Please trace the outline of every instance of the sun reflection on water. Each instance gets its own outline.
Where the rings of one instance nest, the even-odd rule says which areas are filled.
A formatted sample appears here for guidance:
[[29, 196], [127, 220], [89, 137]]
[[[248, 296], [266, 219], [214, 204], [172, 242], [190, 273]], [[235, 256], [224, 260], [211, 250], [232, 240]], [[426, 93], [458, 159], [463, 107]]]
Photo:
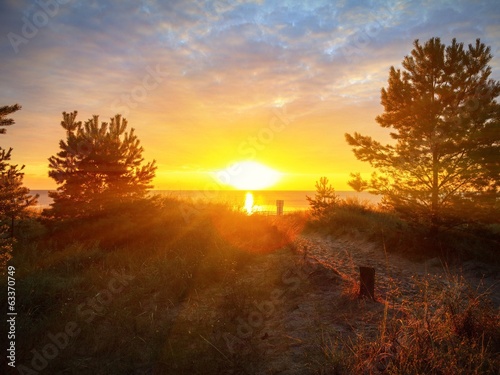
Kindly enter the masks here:
[[[262, 198], [257, 195], [257, 199], [256, 196], [251, 192], [246, 192], [245, 197], [245, 201], [242, 210], [244, 212], [248, 215], [251, 215], [255, 213], [264, 213], [264, 211], [267, 207], [267, 206], [259, 204], [258, 204]], [[237, 206], [241, 209], [241, 205]]]
[[247, 192], [245, 196], [245, 201], [244, 208], [248, 215], [250, 215], [253, 213], [254, 203], [254, 198], [252, 193], [251, 192]]

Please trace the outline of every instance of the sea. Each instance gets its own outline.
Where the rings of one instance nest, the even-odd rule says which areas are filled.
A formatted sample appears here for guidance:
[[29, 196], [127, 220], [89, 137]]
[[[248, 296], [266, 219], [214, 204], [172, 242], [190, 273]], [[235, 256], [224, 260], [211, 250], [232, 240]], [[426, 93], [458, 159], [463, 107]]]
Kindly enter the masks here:
[[[228, 205], [234, 209], [247, 211], [249, 213], [261, 212], [262, 213], [277, 213], [278, 201], [282, 201], [282, 209], [284, 213], [298, 211], [304, 211], [309, 209], [309, 203], [305, 197], [315, 197], [315, 191], [304, 191], [266, 190], [254, 191], [232, 190], [153, 190], [149, 193], [186, 200], [194, 205], [204, 202], [221, 203]], [[361, 201], [376, 204], [380, 201], [380, 197], [366, 192], [344, 191], [338, 191], [334, 192], [342, 199], [349, 198], [356, 198]], [[31, 194], [38, 194], [38, 208], [41, 209], [49, 207], [53, 200], [48, 196], [48, 190], [31, 190]]]

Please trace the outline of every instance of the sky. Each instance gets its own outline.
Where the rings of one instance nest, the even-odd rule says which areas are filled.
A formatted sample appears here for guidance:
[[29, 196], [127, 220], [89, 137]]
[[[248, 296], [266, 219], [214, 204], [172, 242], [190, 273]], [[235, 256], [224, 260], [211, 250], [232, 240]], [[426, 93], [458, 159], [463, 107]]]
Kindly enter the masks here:
[[118, 113], [124, 116], [141, 141], [146, 162], [155, 159], [158, 167], [154, 183], [156, 189], [224, 189], [234, 176], [234, 164], [243, 161], [257, 162], [281, 174], [273, 189], [294, 190], [314, 190], [314, 182], [325, 175], [337, 190], [349, 190], [347, 183], [351, 172], [371, 173], [369, 166], [356, 160], [344, 137], [345, 132], [359, 132], [384, 142], [389, 140], [387, 129], [380, 128], [374, 118], [384, 110], [380, 104], [380, 89], [386, 86], [390, 66], [400, 67], [403, 57], [409, 54], [416, 38], [423, 42], [437, 36], [447, 45], [454, 38], [467, 45], [478, 38], [492, 49], [492, 78], [500, 80], [500, 1], [490, 1], [326, 1], [247, 0], [185, 1], [156, 1], [0, 0], [0, 105], [21, 104], [22, 110], [12, 115], [16, 122], [1, 139], [0, 147], [13, 147], [12, 162], [26, 165], [24, 182], [30, 189], [53, 189], [57, 186], [48, 176], [48, 158], [57, 153], [65, 133], [60, 124], [63, 111], [78, 110], [78, 119], [84, 121], [97, 114], [105, 122]]

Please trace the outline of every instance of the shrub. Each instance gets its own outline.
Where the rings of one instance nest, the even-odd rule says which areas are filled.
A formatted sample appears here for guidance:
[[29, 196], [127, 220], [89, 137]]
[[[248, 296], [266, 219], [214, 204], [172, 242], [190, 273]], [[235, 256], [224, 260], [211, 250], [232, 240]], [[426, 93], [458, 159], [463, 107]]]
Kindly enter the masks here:
[[306, 197], [311, 207], [311, 213], [313, 218], [320, 221], [329, 215], [333, 210], [338, 199], [337, 195], [335, 193], [334, 188], [330, 185], [327, 177], [321, 177], [319, 181], [316, 182], [316, 193], [313, 199], [307, 195]]

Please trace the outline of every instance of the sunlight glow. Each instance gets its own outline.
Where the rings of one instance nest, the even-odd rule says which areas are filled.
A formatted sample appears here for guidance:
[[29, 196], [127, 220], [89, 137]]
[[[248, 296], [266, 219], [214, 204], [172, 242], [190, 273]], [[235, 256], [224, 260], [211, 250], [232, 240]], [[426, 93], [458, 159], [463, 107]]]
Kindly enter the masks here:
[[221, 171], [216, 174], [217, 178], [223, 183], [240, 190], [258, 190], [268, 188], [272, 186], [278, 182], [282, 174], [260, 163], [249, 161], [237, 162], [230, 171]]
[[253, 195], [251, 192], [247, 192], [245, 198], [245, 203], [244, 208], [248, 215], [250, 215], [253, 213], [254, 199]]

